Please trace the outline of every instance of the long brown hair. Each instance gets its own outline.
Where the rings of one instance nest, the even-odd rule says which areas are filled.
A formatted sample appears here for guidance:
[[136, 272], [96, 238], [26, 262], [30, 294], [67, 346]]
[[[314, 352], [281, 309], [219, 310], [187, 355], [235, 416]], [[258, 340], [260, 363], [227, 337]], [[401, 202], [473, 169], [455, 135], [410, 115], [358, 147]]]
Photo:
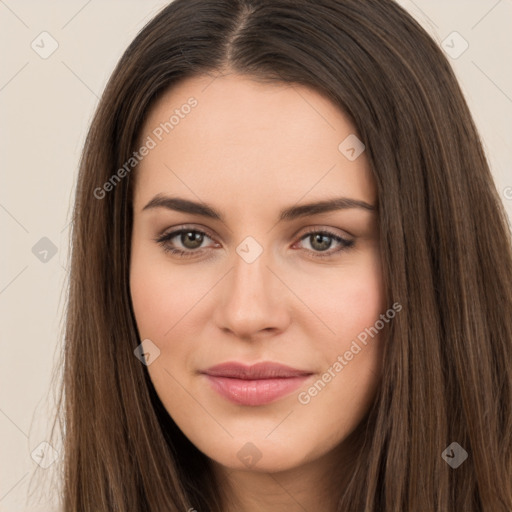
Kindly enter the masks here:
[[[263, 81], [301, 84], [315, 89], [335, 103], [356, 126], [377, 185], [382, 263], [388, 304], [398, 302], [404, 307], [391, 326], [386, 340], [382, 379], [375, 401], [361, 429], [361, 448], [355, 456], [348, 484], [339, 488], [339, 510], [354, 512], [426, 511], [495, 512], [512, 510], [512, 248], [509, 224], [494, 184], [474, 122], [449, 64], [439, 47], [407, 12], [390, 0], [175, 0], [146, 25], [123, 55], [107, 85], [89, 131], [81, 161], [72, 224], [72, 249], [59, 420], [64, 423], [63, 512], [81, 511], [152, 512], [197, 510], [221, 512], [222, 501], [206, 457], [187, 440], [159, 401], [146, 369], [132, 353], [140, 341], [131, 305], [129, 279], [134, 167], [101, 198], [95, 193], [133, 156], [147, 112], [163, 92], [185, 78], [228, 70]], [[468, 453], [468, 459], [455, 470], [440, 455], [454, 441]]]

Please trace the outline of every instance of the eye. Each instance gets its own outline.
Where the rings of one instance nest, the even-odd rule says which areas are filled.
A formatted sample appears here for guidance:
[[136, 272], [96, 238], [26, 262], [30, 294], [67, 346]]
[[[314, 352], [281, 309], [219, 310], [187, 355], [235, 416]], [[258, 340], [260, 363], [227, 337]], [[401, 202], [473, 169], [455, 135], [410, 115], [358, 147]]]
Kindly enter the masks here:
[[[188, 228], [180, 228], [180, 229], [173, 231], [158, 237], [155, 241], [161, 245], [166, 253], [170, 253], [182, 257], [189, 257], [198, 254], [205, 247], [201, 247], [205, 239], [213, 240], [206, 232], [200, 230]], [[176, 247], [176, 243], [181, 244], [181, 246]]]
[[[311, 230], [302, 236], [299, 242], [307, 241], [312, 249], [305, 249], [314, 253], [312, 257], [318, 257], [320, 258], [333, 256], [335, 254], [353, 247], [355, 242], [351, 240], [344, 238], [328, 230]], [[329, 250], [333, 244], [338, 244], [338, 248], [334, 250]]]
[[[164, 252], [172, 254], [180, 257], [190, 257], [198, 255], [206, 248], [203, 244], [207, 239], [212, 241], [216, 244], [216, 248], [220, 246], [209, 234], [201, 230], [184, 227], [162, 235], [154, 240], [163, 247]], [[304, 234], [295, 245], [299, 244], [304, 241], [308, 241], [310, 248], [305, 248], [306, 251], [312, 253], [312, 257], [324, 258], [333, 256], [333, 255], [342, 251], [347, 250], [354, 246], [354, 240], [348, 240], [328, 230], [311, 230]], [[333, 244], [337, 244], [338, 248], [334, 250], [330, 250]]]

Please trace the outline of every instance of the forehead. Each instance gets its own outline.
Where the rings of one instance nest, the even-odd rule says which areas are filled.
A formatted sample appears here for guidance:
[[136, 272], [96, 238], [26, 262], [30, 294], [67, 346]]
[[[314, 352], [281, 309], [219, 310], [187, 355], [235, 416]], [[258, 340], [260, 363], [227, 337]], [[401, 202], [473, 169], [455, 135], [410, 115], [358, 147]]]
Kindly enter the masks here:
[[236, 197], [239, 208], [245, 203], [268, 201], [273, 196], [280, 204], [296, 201], [307, 195], [309, 200], [328, 195], [344, 195], [374, 203], [376, 197], [374, 184], [364, 152], [353, 162], [338, 148], [341, 142], [356, 135], [355, 128], [348, 118], [328, 99], [310, 88], [296, 84], [262, 83], [240, 75], [194, 77], [183, 81], [166, 92], [152, 108], [145, 122], [140, 139], [141, 145], [151, 139], [153, 147], [142, 160], [137, 169], [136, 202], [147, 199], [158, 193], [184, 193], [224, 204], [233, 202]]

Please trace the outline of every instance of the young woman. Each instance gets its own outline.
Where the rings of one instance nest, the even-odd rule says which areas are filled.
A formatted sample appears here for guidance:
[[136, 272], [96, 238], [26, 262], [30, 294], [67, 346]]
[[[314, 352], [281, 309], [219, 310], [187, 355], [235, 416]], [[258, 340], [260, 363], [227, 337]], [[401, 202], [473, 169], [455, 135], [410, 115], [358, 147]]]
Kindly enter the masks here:
[[123, 55], [106, 88], [91, 127], [81, 162], [73, 221], [72, 254], [61, 409], [65, 455], [62, 496], [63, 511], [199, 511], [503, 512], [512, 510], [512, 256], [510, 230], [467, 105], [444, 54], [418, 24], [392, 0], [175, 0], [143, 29]]

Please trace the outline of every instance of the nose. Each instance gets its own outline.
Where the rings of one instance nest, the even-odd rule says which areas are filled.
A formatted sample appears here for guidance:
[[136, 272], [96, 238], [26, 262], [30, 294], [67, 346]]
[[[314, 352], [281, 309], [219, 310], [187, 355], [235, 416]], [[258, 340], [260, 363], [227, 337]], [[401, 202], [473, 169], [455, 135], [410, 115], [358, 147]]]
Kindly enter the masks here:
[[214, 320], [219, 328], [236, 336], [241, 339], [251, 340], [262, 335], [274, 334], [284, 331], [290, 323], [289, 295], [283, 282], [276, 277], [276, 271], [267, 257], [266, 250], [254, 261], [249, 263], [235, 253], [233, 267], [223, 280], [217, 299], [214, 316]]

